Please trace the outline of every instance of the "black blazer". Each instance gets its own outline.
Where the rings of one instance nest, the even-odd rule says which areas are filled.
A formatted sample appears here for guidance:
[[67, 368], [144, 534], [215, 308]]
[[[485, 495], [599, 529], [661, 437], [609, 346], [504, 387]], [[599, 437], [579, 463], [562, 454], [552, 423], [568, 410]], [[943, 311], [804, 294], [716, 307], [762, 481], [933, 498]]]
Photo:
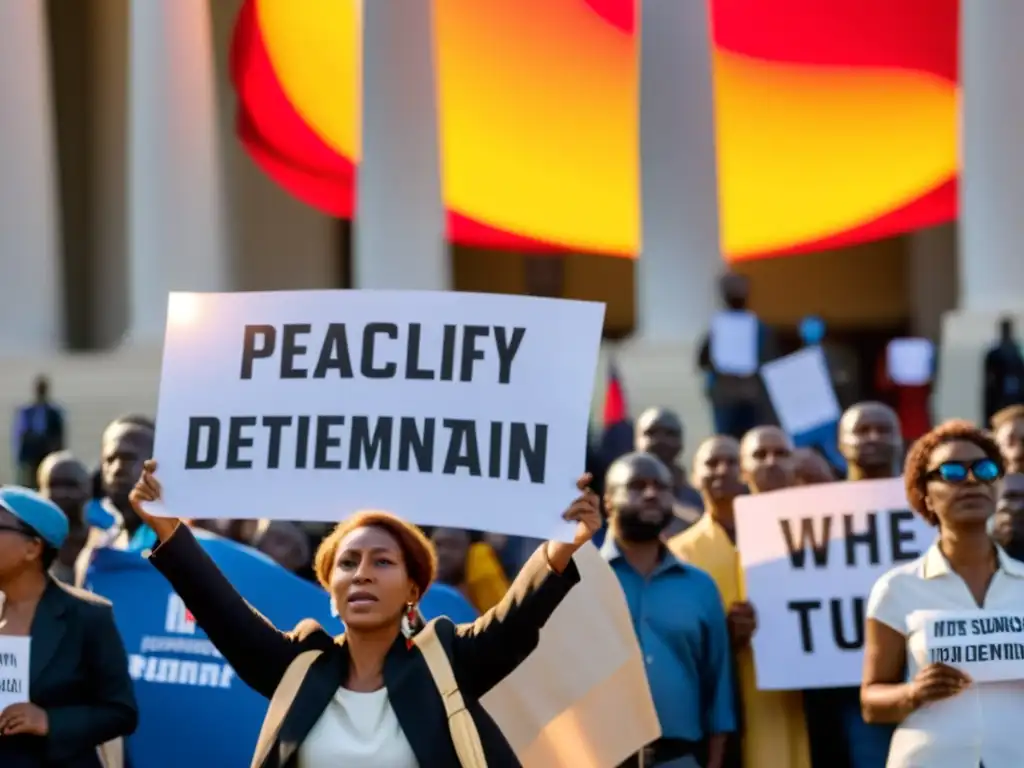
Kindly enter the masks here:
[[29, 696], [31, 702], [47, 712], [50, 734], [44, 739], [32, 736], [0, 737], [0, 765], [40, 765], [50, 768], [100, 768], [96, 752], [99, 744], [134, 733], [138, 714], [124, 646], [115, 624], [110, 602], [99, 596], [62, 584], [51, 578], [36, 611], [31, 628]]
[[[347, 677], [349, 659], [342, 636], [333, 638], [316, 622], [307, 618], [289, 633], [280, 632], [246, 602], [230, 584], [184, 524], [152, 553], [150, 560], [164, 574], [197, 621], [243, 682], [270, 699], [293, 658], [307, 650], [321, 650], [324, 654], [313, 664], [289, 711], [284, 716], [277, 737], [261, 764], [262, 768], [294, 768], [299, 747]], [[574, 562], [560, 575], [550, 570], [542, 547], [526, 564], [500, 603], [472, 624], [457, 626], [445, 618], [435, 620], [438, 636], [449, 657], [465, 702], [478, 728], [489, 768], [521, 768], [520, 763], [495, 723], [479, 703], [481, 697], [516, 668], [536, 647], [542, 627], [580, 576]], [[410, 649], [400, 634], [385, 659], [384, 680], [390, 703], [419, 764], [433, 768], [460, 768], [450, 736], [444, 704], [419, 649]]]

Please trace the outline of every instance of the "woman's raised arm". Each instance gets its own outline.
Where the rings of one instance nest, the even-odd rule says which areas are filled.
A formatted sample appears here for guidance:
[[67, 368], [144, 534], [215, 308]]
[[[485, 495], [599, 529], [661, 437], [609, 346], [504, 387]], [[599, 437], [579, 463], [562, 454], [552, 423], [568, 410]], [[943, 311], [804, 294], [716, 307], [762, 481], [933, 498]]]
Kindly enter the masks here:
[[453, 645], [453, 661], [460, 685], [468, 695], [478, 699], [521, 664], [537, 646], [541, 629], [570, 590], [580, 580], [580, 574], [572, 558], [574, 553], [594, 535], [601, 525], [598, 497], [588, 486], [592, 477], [586, 473], [577, 484], [582, 493], [563, 515], [563, 519], [575, 521], [577, 525], [573, 543], [549, 541], [540, 547], [522, 569], [501, 601], [472, 624], [459, 626]]
[[131, 495], [132, 505], [144, 522], [154, 530], [161, 542], [149, 559], [168, 580], [196, 621], [242, 681], [267, 698], [271, 697], [290, 663], [300, 651], [294, 638], [280, 631], [244, 600], [223, 574], [194, 536], [188, 526], [176, 519], [149, 515], [143, 506], [160, 499], [162, 489], [155, 477], [156, 463], [148, 460], [141, 477]]

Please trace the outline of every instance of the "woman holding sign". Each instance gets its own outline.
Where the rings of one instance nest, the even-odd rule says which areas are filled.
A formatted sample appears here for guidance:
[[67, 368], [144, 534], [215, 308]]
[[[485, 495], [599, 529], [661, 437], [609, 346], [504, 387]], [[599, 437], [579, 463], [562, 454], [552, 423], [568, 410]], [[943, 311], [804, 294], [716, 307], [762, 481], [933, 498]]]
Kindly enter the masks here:
[[[987, 522], [996, 508], [997, 484], [1003, 473], [1003, 460], [993, 439], [967, 422], [950, 421], [934, 429], [913, 445], [905, 464], [906, 493], [913, 509], [938, 528], [938, 539], [921, 558], [890, 571], [876, 583], [869, 598], [861, 702], [866, 721], [899, 724], [890, 749], [888, 768], [959, 768], [1024, 766], [1024, 744], [1018, 731], [1024, 720], [1024, 649], [1020, 637], [988, 634], [988, 628], [1000, 624], [998, 617], [1024, 628], [1024, 564], [1010, 558], [988, 537]], [[1017, 663], [992, 665], [1000, 657]]]
[[120, 747], [119, 739], [136, 731], [137, 709], [124, 646], [116, 626], [109, 601], [58, 582], [48, 572], [69, 532], [67, 516], [54, 504], [33, 491], [11, 486], [0, 488], [0, 712], [0, 767], [18, 768], [114, 768]]
[[523, 662], [537, 645], [541, 628], [580, 577], [572, 556], [602, 524], [597, 500], [586, 474], [577, 482], [581, 493], [562, 517], [578, 522], [573, 543], [547, 542], [531, 557], [501, 603], [471, 625], [456, 626], [443, 617], [421, 627], [416, 605], [435, 576], [436, 560], [430, 544], [416, 527], [383, 512], [362, 512], [340, 524], [318, 549], [315, 566], [320, 583], [328, 590], [347, 631], [335, 639], [309, 619], [290, 632], [280, 632], [249, 607], [196, 542], [188, 528], [169, 518], [148, 516], [142, 506], [161, 497], [154, 462], [149, 462], [131, 498], [135, 508], [161, 539], [150, 559], [171, 583], [197, 621], [243, 682], [272, 700], [252, 765], [256, 768], [383, 768], [519, 766], [519, 760], [479, 699]]

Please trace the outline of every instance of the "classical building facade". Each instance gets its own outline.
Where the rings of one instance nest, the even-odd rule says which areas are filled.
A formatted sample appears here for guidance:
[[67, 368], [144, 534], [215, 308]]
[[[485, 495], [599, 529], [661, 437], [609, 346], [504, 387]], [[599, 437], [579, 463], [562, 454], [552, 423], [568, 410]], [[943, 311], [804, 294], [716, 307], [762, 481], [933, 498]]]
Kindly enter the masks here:
[[[234, 137], [234, 95], [229, 82], [229, 42], [240, 0], [18, 0], [0, 3], [0, 362], [0, 408], [22, 399], [34, 372], [48, 370], [82, 428], [77, 446], [94, 452], [94, 425], [120, 411], [153, 406], [167, 290], [239, 290], [350, 287], [447, 288], [530, 293], [602, 300], [608, 303], [608, 336], [615, 339], [636, 406], [663, 401], [685, 409], [696, 435], [706, 428], [699, 378], [693, 372], [693, 345], [716, 306], [715, 281], [720, 271], [710, 72], [693, 62], [708, 61], [705, 8], [699, 3], [643, 3], [644, 23], [676, 25], [678, 38], [642, 46], [641, 151], [644, 253], [637, 261], [580, 254], [545, 260], [444, 246], [440, 204], [428, 198], [438, 163], [419, 163], [424, 175], [405, 179], [399, 201], [390, 178], [431, 140], [399, 128], [430, 123], [432, 106], [421, 105], [413, 121], [393, 119], [403, 96], [389, 67], [403, 67], [402, 88], [430, 88], [430, 67], [422, 66], [427, 46], [410, 36], [416, 25], [395, 23], [394, 3], [373, 3], [366, 17], [368, 50], [406, 50], [405, 56], [365, 59], [364, 134], [375, 137], [364, 149], [358, 226], [326, 217], [284, 194], [253, 165]], [[1016, 209], [1024, 198], [1024, 47], [1024, 3], [962, 2], [963, 161], [960, 223], [832, 253], [745, 263], [740, 267], [754, 278], [756, 308], [769, 322], [791, 327], [806, 311], [823, 311], [833, 327], [895, 329], [942, 338], [945, 367], [939, 395], [940, 412], [975, 416], [980, 350], [992, 339], [996, 315], [1024, 306], [1024, 219]], [[395, 205], [426, 211], [393, 227]], [[670, 107], [644, 112], [654, 93], [668, 99]]]

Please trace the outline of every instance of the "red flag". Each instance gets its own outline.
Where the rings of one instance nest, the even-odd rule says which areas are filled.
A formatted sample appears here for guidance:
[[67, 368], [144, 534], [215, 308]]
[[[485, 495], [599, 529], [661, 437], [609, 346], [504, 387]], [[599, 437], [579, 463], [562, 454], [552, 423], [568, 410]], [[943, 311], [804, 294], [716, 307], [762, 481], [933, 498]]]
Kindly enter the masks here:
[[606, 389], [604, 407], [604, 425], [605, 429], [628, 419], [628, 411], [624, 391], [616, 362], [614, 360], [609, 364], [608, 381]]

